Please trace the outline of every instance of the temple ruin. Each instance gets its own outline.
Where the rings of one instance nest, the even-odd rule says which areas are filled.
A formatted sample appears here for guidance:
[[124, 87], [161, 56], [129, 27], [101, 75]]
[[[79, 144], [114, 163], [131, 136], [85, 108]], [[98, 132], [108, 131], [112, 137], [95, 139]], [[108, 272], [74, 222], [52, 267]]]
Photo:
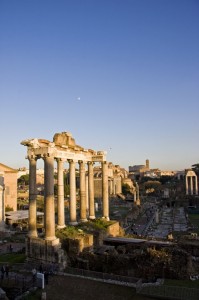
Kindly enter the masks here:
[[[55, 235], [55, 218], [54, 195], [54, 163], [57, 162], [58, 182], [58, 197], [57, 201], [58, 211], [58, 215], [57, 228], [63, 228], [66, 226], [65, 222], [64, 199], [63, 164], [69, 162], [70, 186], [70, 195], [69, 210], [70, 218], [69, 225], [76, 225], [80, 222], [87, 222], [87, 202], [88, 204], [88, 219], [95, 219], [94, 190], [94, 183], [93, 166], [95, 162], [101, 163], [102, 175], [102, 218], [109, 220], [109, 208], [108, 185], [108, 164], [106, 160], [106, 152], [102, 151], [95, 151], [90, 149], [86, 149], [76, 144], [74, 139], [70, 133], [66, 132], [61, 133], [56, 133], [53, 138], [53, 142], [43, 139], [28, 139], [21, 142], [22, 145], [27, 146], [27, 158], [29, 161], [29, 231], [27, 241], [27, 257], [38, 258], [48, 261], [55, 261], [60, 262], [61, 248], [60, 242]], [[36, 213], [37, 209], [36, 204], [37, 193], [36, 184], [37, 161], [42, 158], [44, 162], [44, 239], [39, 238], [37, 234]], [[76, 164], [79, 163], [80, 185], [80, 220], [77, 220], [76, 205]], [[86, 164], [88, 175], [88, 193], [86, 193]]]
[[186, 175], [185, 173], [186, 179], [186, 195], [198, 195], [198, 182], [196, 173], [191, 169], [185, 171]]

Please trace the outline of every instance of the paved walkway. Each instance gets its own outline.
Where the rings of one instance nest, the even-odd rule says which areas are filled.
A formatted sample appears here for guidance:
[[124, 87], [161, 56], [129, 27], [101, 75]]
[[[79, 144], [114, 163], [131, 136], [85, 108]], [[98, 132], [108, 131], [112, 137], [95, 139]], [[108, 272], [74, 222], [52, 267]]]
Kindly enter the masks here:
[[149, 229], [147, 233], [147, 236], [157, 238], [167, 238], [168, 234], [172, 233], [173, 231], [178, 232], [183, 232], [187, 231], [188, 228], [186, 216], [183, 206], [179, 208], [163, 208], [160, 217], [159, 223], [153, 223], [151, 227]]

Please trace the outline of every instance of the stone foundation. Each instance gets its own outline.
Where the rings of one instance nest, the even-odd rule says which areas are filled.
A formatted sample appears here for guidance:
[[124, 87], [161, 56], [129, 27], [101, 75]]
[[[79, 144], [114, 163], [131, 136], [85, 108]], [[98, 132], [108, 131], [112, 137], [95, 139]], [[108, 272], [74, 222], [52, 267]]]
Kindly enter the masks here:
[[64, 253], [63, 249], [61, 249], [61, 244], [58, 238], [54, 240], [50, 241], [39, 238], [33, 237], [27, 237], [26, 242], [26, 253], [28, 260], [39, 260], [46, 263], [54, 263], [59, 264], [61, 269], [65, 267], [66, 265], [66, 257]]
[[81, 236], [74, 238], [66, 238], [64, 242], [62, 243], [65, 245], [64, 248], [67, 252], [69, 256], [78, 255], [82, 252], [92, 252], [93, 250], [93, 235], [89, 234], [84, 235], [86, 236]]
[[107, 234], [113, 237], [119, 236], [121, 232], [120, 229], [119, 222], [115, 222], [115, 223], [108, 226], [107, 230]]

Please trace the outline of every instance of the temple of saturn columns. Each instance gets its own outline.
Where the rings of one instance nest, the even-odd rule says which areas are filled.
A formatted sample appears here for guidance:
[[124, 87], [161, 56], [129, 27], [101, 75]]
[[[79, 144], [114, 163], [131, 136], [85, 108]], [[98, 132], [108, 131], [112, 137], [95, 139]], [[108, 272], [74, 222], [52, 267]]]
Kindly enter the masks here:
[[192, 170], [187, 170], [185, 175], [186, 177], [186, 195], [198, 195], [198, 182], [196, 173]]
[[[76, 145], [75, 141], [71, 134], [66, 131], [61, 133], [56, 133], [53, 138], [53, 142], [43, 139], [30, 139], [22, 141], [21, 144], [27, 147], [27, 158], [29, 161], [29, 230], [28, 237], [27, 254], [34, 257], [40, 254], [44, 259], [53, 261], [52, 257], [48, 257], [50, 252], [52, 254], [59, 243], [59, 239], [55, 237], [55, 217], [54, 194], [54, 162], [57, 161], [58, 183], [57, 216], [58, 214], [57, 228], [65, 228], [64, 196], [63, 165], [65, 161], [69, 163], [70, 185], [70, 197], [69, 210], [70, 218], [69, 225], [78, 225], [76, 211], [76, 164], [79, 163], [80, 183], [80, 222], [87, 222], [86, 187], [86, 170], [85, 166], [87, 165], [88, 175], [88, 193], [89, 219], [95, 219], [94, 191], [93, 172], [93, 164], [96, 162], [101, 163], [102, 169], [102, 218], [109, 220], [108, 178], [108, 164], [106, 160], [106, 153], [103, 151], [96, 151], [89, 149], [85, 149], [80, 146]], [[37, 236], [36, 211], [37, 211], [36, 202], [37, 192], [36, 185], [37, 159], [43, 159], [44, 163], [44, 238], [40, 240]], [[50, 251], [45, 252], [46, 246], [51, 247]]]

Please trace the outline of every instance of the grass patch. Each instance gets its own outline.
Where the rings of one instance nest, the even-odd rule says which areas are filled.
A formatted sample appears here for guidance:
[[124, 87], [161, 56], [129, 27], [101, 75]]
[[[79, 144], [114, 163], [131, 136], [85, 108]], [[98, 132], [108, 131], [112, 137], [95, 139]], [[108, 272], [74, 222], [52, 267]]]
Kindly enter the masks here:
[[165, 279], [164, 284], [164, 285], [169, 286], [177, 286], [189, 288], [194, 288], [199, 289], [199, 280], [192, 281], [190, 280], [179, 280], [169, 279]]
[[26, 258], [26, 255], [25, 254], [21, 254], [14, 253], [10, 254], [4, 254], [0, 255], [0, 262], [7, 262], [11, 264], [20, 263], [24, 263]]
[[101, 230], [105, 231], [108, 227], [109, 226], [115, 223], [115, 221], [108, 221], [104, 219], [96, 219], [94, 220], [79, 224], [78, 226], [66, 226], [65, 228], [56, 230], [56, 236], [61, 239], [68, 238], [76, 238], [84, 236], [87, 232], [93, 231], [95, 230], [99, 231]]
[[191, 223], [195, 228], [196, 229], [193, 229], [195, 233], [196, 231], [199, 235], [199, 214], [189, 214], [188, 217], [189, 215], [189, 219]]
[[61, 229], [57, 230], [56, 231], [56, 236], [61, 239], [63, 239], [67, 237], [70, 238], [78, 238], [76, 237], [84, 235], [84, 233], [80, 228], [79, 226], [66, 226], [66, 227], [60, 230]]
[[42, 295], [42, 290], [40, 289], [35, 290], [37, 291], [32, 292], [28, 295], [23, 298], [23, 299], [28, 300], [34, 300], [39, 299], [40, 300]]
[[109, 226], [115, 223], [115, 221], [108, 221], [104, 219], [99, 219], [101, 218], [97, 219], [84, 223], [81, 224], [82, 229], [87, 230], [101, 230], [105, 231]]

